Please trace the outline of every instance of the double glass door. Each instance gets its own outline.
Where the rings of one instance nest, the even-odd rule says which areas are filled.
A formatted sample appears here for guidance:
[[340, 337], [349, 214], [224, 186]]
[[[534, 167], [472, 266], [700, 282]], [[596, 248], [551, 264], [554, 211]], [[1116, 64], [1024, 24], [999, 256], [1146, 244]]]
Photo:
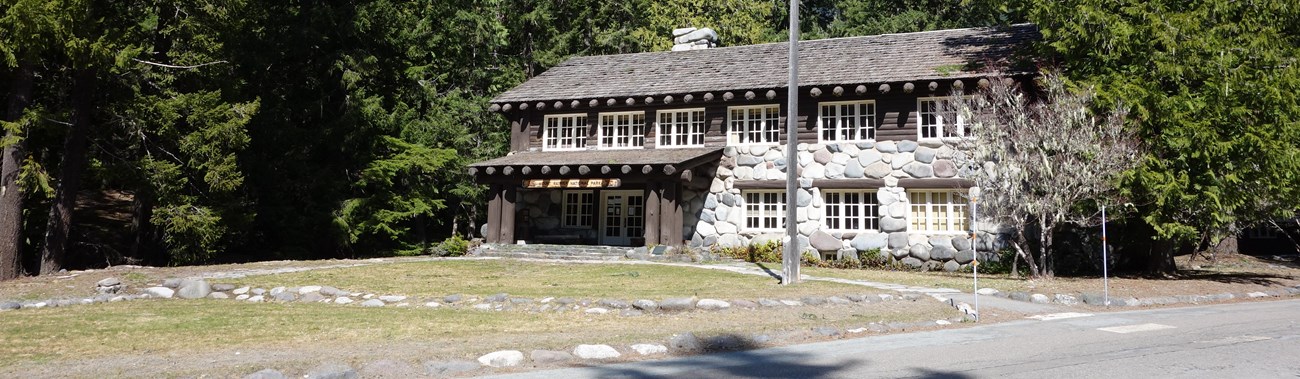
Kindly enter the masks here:
[[631, 245], [634, 238], [644, 237], [644, 194], [640, 191], [604, 191], [601, 196], [602, 222], [600, 227], [601, 231], [601, 244], [608, 245]]

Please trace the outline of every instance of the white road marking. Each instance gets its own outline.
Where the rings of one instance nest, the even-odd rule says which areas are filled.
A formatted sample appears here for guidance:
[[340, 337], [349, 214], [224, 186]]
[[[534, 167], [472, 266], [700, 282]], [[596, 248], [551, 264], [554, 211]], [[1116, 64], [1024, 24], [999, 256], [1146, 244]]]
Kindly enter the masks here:
[[1255, 336], [1245, 335], [1243, 336], [1233, 336], [1214, 340], [1196, 341], [1196, 343], [1230, 344], [1252, 342], [1271, 340], [1271, 337], [1263, 336]]
[[1043, 321], [1047, 321], [1065, 319], [1085, 317], [1093, 316], [1093, 314], [1082, 313], [1072, 312], [1067, 312], [1063, 313], [1057, 313], [1041, 315], [1037, 315], [1026, 317], [1030, 319], [1035, 319]]
[[1129, 333], [1151, 331], [1176, 328], [1173, 326], [1160, 324], [1148, 323], [1146, 324], [1142, 324], [1122, 326], [1099, 328], [1097, 330], [1123, 334]]

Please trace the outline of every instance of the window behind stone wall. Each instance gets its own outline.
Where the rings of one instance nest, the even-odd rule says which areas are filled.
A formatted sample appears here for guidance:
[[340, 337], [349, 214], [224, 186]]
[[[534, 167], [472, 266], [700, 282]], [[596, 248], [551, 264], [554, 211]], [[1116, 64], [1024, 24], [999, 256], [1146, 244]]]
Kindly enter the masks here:
[[958, 114], [956, 106], [949, 98], [940, 97], [918, 98], [918, 138], [925, 139], [955, 137], [961, 137], [967, 135], [967, 126], [963, 117]]
[[772, 231], [781, 230], [785, 227], [784, 223], [785, 215], [785, 191], [763, 190], [761, 191], [748, 191], [744, 192], [745, 226], [746, 230], [768, 230]]
[[878, 207], [876, 201], [875, 191], [851, 190], [824, 190], [823, 194], [824, 202], [824, 222], [829, 230], [842, 231], [855, 231], [878, 230]]
[[969, 220], [967, 198], [958, 192], [938, 190], [940, 191], [908, 191], [910, 204], [909, 223], [911, 231], [916, 232], [949, 233], [960, 233], [968, 231]]
[[593, 216], [595, 208], [594, 200], [595, 198], [593, 191], [565, 191], [563, 198], [562, 226], [567, 227], [591, 227], [593, 224]]

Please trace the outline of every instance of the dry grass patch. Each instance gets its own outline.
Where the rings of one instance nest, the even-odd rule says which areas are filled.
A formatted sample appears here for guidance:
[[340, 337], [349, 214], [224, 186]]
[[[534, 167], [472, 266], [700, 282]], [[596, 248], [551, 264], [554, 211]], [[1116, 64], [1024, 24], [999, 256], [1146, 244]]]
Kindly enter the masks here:
[[538, 262], [503, 259], [499, 260], [448, 260], [386, 264], [361, 267], [329, 269], [242, 278], [224, 282], [267, 288], [278, 286], [328, 285], [349, 291], [427, 297], [439, 297], [451, 294], [489, 295], [499, 293], [532, 298], [553, 297], [633, 299], [695, 296], [720, 299], [793, 298], [811, 295], [847, 294], [869, 292], [867, 288], [840, 284], [811, 282], [797, 286], [781, 286], [775, 278], [691, 267], [628, 263], [603, 263], [599, 264]]
[[[477, 311], [464, 309], [392, 308], [367, 308], [321, 304], [251, 303], [215, 300], [150, 300], [4, 313], [0, 321], [0, 375], [8, 377], [26, 377], [30, 373], [58, 366], [67, 377], [90, 376], [113, 371], [119, 376], [157, 376], [162, 368], [168, 376], [213, 373], [223, 376], [256, 371], [258, 354], [274, 354], [277, 366], [306, 368], [326, 356], [359, 364], [379, 359], [398, 359], [417, 364], [424, 359], [470, 358], [499, 349], [570, 349], [581, 343], [603, 343], [617, 346], [645, 342], [664, 343], [671, 334], [690, 331], [705, 335], [736, 333], [745, 335], [807, 329], [819, 326], [860, 327], [870, 322], [919, 321], [955, 317], [954, 310], [934, 301], [900, 301], [884, 303], [757, 310], [730, 309], [722, 311], [624, 317], [612, 315], [589, 315], [577, 312], [543, 313]], [[232, 361], [233, 351], [244, 351], [242, 359]]]

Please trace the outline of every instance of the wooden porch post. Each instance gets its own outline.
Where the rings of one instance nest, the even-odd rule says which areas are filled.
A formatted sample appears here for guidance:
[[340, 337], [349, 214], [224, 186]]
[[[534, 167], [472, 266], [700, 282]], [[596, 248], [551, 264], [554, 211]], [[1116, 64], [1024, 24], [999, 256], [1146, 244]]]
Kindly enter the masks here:
[[496, 243], [500, 242], [500, 236], [502, 199], [501, 184], [491, 184], [489, 187], [488, 198], [489, 196], [488, 207], [487, 234], [484, 237], [487, 243]]
[[501, 191], [500, 212], [500, 224], [499, 243], [511, 244], [515, 243], [514, 233], [515, 225], [515, 204], [517, 196], [517, 188], [513, 185], [504, 185]]
[[683, 210], [680, 202], [681, 184], [675, 181], [671, 181], [663, 184], [663, 192], [660, 209], [660, 232], [659, 243], [667, 245], [678, 245], [682, 243], [683, 239]]
[[644, 235], [645, 245], [648, 246], [655, 244], [660, 244], [660, 237], [661, 201], [662, 191], [659, 187], [659, 183], [651, 181], [646, 184], [645, 197], [645, 206]]

